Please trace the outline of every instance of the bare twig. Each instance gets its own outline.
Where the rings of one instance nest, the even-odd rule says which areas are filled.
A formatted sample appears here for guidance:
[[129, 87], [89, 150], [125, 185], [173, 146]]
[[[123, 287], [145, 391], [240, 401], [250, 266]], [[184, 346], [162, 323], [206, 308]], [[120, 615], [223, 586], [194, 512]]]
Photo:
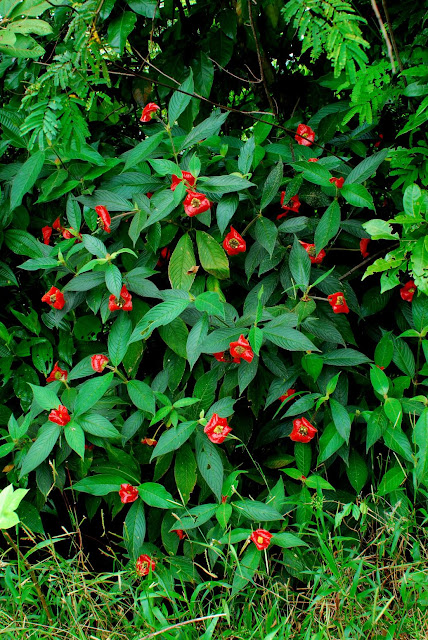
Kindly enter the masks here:
[[379, 10], [377, 6], [376, 0], [371, 0], [372, 7], [375, 13], [378, 20], [381, 31], [387, 46], [388, 55], [390, 59], [393, 73], [395, 74], [396, 70], [393, 53], [393, 48], [390, 40], [381, 17]]
[[226, 616], [225, 612], [220, 614], [216, 614], [205, 616], [178, 623], [165, 628], [159, 631], [152, 633], [141, 638], [138, 640], [148, 640], [154, 637], [165, 633], [165, 632], [179, 628], [185, 625], [191, 624], [195, 622], [199, 622], [205, 620], [210, 620], [215, 618], [224, 617]]
[[390, 18], [386, 2], [386, 0], [382, 0], [383, 9], [387, 21], [389, 32], [390, 37], [394, 51], [398, 64], [401, 72], [404, 68], [399, 54], [398, 49], [394, 35]]
[[262, 79], [265, 92], [267, 98], [274, 115], [277, 115], [277, 111], [276, 109], [269, 91], [264, 73], [262, 60], [257, 36], [254, 24], [252, 13], [252, 8], [251, 6], [252, 0], [248, 0], [248, 9], [251, 28], [253, 36], [255, 43], [261, 79]]
[[[229, 71], [225, 68], [220, 65], [217, 61], [212, 58], [208, 56], [208, 59], [215, 64], [223, 71], [232, 77], [242, 82], [250, 83], [251, 84], [255, 84], [263, 82], [263, 78], [256, 78], [255, 80], [251, 80], [245, 79], [234, 74]], [[250, 72], [253, 77], [255, 77], [247, 65], [245, 65]]]
[[399, 243], [396, 243], [387, 250], [388, 251], [382, 250], [380, 251], [367, 258], [360, 263], [355, 266], [343, 275], [338, 278], [339, 280], [343, 280], [344, 279], [351, 274], [364, 265], [380, 255], [383, 255], [393, 249], [399, 246]]

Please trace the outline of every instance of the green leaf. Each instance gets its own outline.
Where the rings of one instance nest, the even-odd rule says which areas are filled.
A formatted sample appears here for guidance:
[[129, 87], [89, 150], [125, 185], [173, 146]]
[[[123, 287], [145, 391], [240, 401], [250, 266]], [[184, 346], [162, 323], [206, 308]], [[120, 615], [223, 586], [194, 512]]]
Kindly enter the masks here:
[[120, 437], [119, 431], [113, 426], [109, 420], [100, 414], [93, 413], [89, 413], [78, 417], [76, 421], [83, 429], [85, 431], [93, 435], [101, 437], [110, 438]]
[[428, 409], [425, 409], [420, 416], [413, 431], [413, 442], [418, 448], [416, 455], [416, 476], [418, 484], [423, 483], [426, 487], [428, 484]]
[[375, 210], [372, 196], [366, 188], [360, 184], [344, 184], [340, 192], [347, 202], [352, 205], [357, 207], [370, 209]]
[[358, 495], [366, 483], [368, 478], [368, 469], [366, 463], [356, 450], [353, 450], [349, 457], [349, 463], [346, 472], [350, 483], [356, 492]]
[[388, 378], [384, 372], [380, 368], [376, 366], [372, 366], [370, 369], [370, 379], [373, 387], [376, 392], [383, 396], [388, 393], [389, 387], [389, 382]]
[[319, 449], [318, 464], [320, 464], [328, 459], [345, 443], [345, 439], [340, 435], [333, 423], [330, 423], [327, 427], [323, 432], [320, 438], [319, 443]]
[[195, 300], [195, 306], [198, 311], [206, 312], [210, 315], [215, 315], [224, 318], [224, 303], [220, 299], [218, 293], [213, 291], [208, 291], [199, 295]]
[[315, 235], [316, 254], [318, 254], [323, 248], [327, 246], [328, 242], [335, 236], [339, 229], [341, 217], [340, 207], [336, 199], [334, 200], [322, 216], [316, 228]]
[[202, 352], [202, 344], [207, 335], [209, 326], [209, 321], [208, 317], [205, 313], [196, 323], [192, 328], [188, 336], [186, 347], [187, 360], [188, 360], [191, 370]]
[[87, 234], [82, 234], [82, 242], [84, 246], [90, 254], [95, 255], [99, 258], [105, 258], [107, 254], [107, 249], [102, 241], [95, 237]]
[[257, 220], [255, 228], [255, 236], [257, 240], [261, 245], [269, 254], [271, 258], [272, 256], [276, 242], [278, 234], [278, 230], [274, 222], [264, 217], [262, 217]]
[[269, 174], [264, 184], [262, 193], [260, 206], [260, 210], [263, 210], [274, 198], [277, 195], [283, 179], [283, 165], [282, 160], [279, 160], [277, 164], [273, 168]]
[[295, 329], [280, 326], [274, 327], [267, 325], [264, 329], [263, 333], [266, 339], [280, 347], [289, 351], [318, 351], [317, 347], [302, 333]]
[[375, 173], [377, 169], [386, 158], [389, 152], [389, 149], [384, 149], [366, 158], [360, 163], [350, 172], [345, 181], [345, 185], [356, 184], [354, 183], [360, 184], [364, 182]]
[[129, 341], [129, 345], [149, 336], [155, 328], [166, 325], [173, 321], [176, 318], [187, 308], [190, 303], [190, 299], [174, 298], [161, 303], [149, 310], [137, 324], [133, 332]]
[[122, 361], [127, 351], [129, 341], [132, 331], [132, 323], [128, 315], [121, 312], [111, 328], [108, 337], [108, 348], [109, 358], [112, 365], [117, 367]]
[[290, 533], [284, 532], [274, 533], [271, 540], [271, 544], [275, 544], [283, 548], [292, 548], [300, 546], [307, 546], [309, 545], [299, 537]]
[[186, 348], [189, 332], [185, 323], [181, 318], [175, 318], [173, 321], [166, 325], [158, 328], [159, 334], [164, 341], [176, 354], [185, 359], [187, 356]]
[[57, 409], [61, 403], [56, 394], [49, 386], [43, 387], [37, 386], [30, 383], [29, 384], [33, 392], [35, 401], [42, 409], [46, 410]]
[[131, 400], [136, 407], [153, 415], [155, 412], [155, 397], [151, 388], [144, 382], [137, 380], [130, 380], [127, 386], [128, 393]]
[[164, 135], [163, 131], [160, 132], [149, 136], [142, 142], [141, 142], [132, 149], [124, 153], [119, 157], [125, 161], [124, 171], [134, 167], [148, 158], [157, 148], [162, 140]]
[[229, 175], [216, 176], [204, 178], [206, 177], [199, 178], [198, 183], [202, 190], [213, 194], [223, 195], [228, 193], [241, 191], [255, 185], [246, 179], [240, 176], [231, 174]]
[[187, 442], [177, 450], [175, 461], [174, 473], [177, 489], [185, 505], [189, 500], [192, 492], [196, 484], [197, 479], [197, 475], [196, 471], [197, 467], [196, 460], [191, 447]]
[[101, 399], [109, 388], [113, 379], [114, 373], [111, 372], [87, 381], [80, 386], [76, 400], [73, 414], [77, 416], [86, 412]]
[[122, 286], [122, 275], [120, 271], [116, 265], [109, 263], [107, 266], [105, 273], [105, 281], [107, 289], [112, 294], [119, 299]]
[[124, 522], [123, 533], [124, 542], [132, 562], [136, 562], [137, 559], [141, 554], [143, 550], [143, 546], [146, 532], [146, 523], [144, 509], [144, 505], [142, 500], [136, 500], [131, 506], [127, 514]]
[[238, 592], [242, 590], [253, 577], [259, 565], [261, 557], [261, 554], [254, 544], [251, 545], [244, 554], [240, 561], [235, 569], [232, 585], [231, 597], [235, 596]]
[[20, 478], [34, 470], [37, 467], [48, 457], [58, 439], [61, 432], [61, 427], [54, 423], [48, 422], [39, 432], [39, 434], [36, 440], [31, 446], [23, 460], [20, 474]]
[[297, 467], [301, 474], [307, 476], [310, 472], [312, 457], [312, 452], [311, 447], [309, 447], [304, 443], [296, 442], [294, 445], [294, 454]]
[[416, 285], [425, 295], [428, 295], [428, 235], [425, 235], [417, 240], [412, 251], [410, 261], [413, 273], [413, 277]]
[[85, 437], [84, 432], [81, 426], [76, 422], [72, 420], [64, 428], [65, 438], [70, 447], [83, 459], [85, 454]]
[[126, 44], [127, 38], [134, 28], [137, 18], [134, 12], [124, 11], [115, 19], [109, 23], [108, 30], [108, 41], [111, 47], [116, 53], [120, 55], [122, 54]]
[[238, 158], [238, 170], [243, 174], [247, 174], [250, 172], [253, 160], [255, 148], [255, 141], [254, 136], [251, 136], [245, 143], [241, 148]]
[[216, 134], [224, 123], [228, 115], [228, 112], [218, 115], [214, 114], [193, 128], [186, 137], [181, 146], [181, 150], [185, 149], [194, 144], [211, 136]]
[[185, 422], [180, 424], [176, 427], [171, 428], [163, 433], [159, 439], [157, 445], [156, 445], [152, 455], [151, 460], [155, 458], [180, 448], [182, 444], [184, 444], [193, 433], [198, 423], [194, 420], [189, 422]]
[[223, 196], [217, 206], [216, 211], [216, 217], [218, 226], [221, 234], [223, 235], [238, 206], [239, 200], [239, 196], [235, 193], [231, 193]]
[[403, 417], [403, 413], [400, 401], [396, 398], [389, 397], [385, 399], [384, 408], [385, 413], [389, 420], [392, 422], [393, 428], [400, 427]]
[[329, 402], [331, 411], [334, 424], [338, 432], [343, 439], [344, 439], [348, 444], [351, 430], [351, 423], [349, 415], [345, 407], [344, 407], [336, 400], [330, 397]]
[[414, 377], [416, 369], [415, 359], [412, 352], [410, 348], [405, 341], [400, 339], [393, 336], [393, 344], [394, 348], [393, 359], [394, 364], [406, 375], [410, 376], [412, 378]]
[[306, 288], [309, 283], [309, 280], [311, 268], [311, 264], [309, 256], [295, 235], [289, 259], [289, 267], [293, 278], [297, 286], [299, 286], [302, 290]]
[[96, 496], [103, 496], [113, 492], [118, 492], [122, 483], [129, 483], [129, 479], [125, 476], [109, 474], [99, 474], [97, 475], [91, 476], [84, 478], [73, 485], [73, 489]]
[[376, 240], [383, 239], [399, 239], [398, 233], [394, 233], [391, 225], [387, 222], [383, 220], [379, 219], [373, 219], [363, 224], [363, 227], [367, 233], [371, 236], [371, 238]]
[[196, 234], [196, 238], [200, 262], [204, 270], [214, 276], [220, 279], [224, 279], [229, 277], [229, 264], [228, 259], [223, 249], [212, 236], [205, 232], [197, 231]]
[[388, 331], [381, 339], [376, 346], [375, 350], [374, 359], [376, 365], [386, 367], [391, 363], [393, 356], [394, 350], [394, 346], [391, 337], [391, 335]]
[[12, 210], [19, 206], [21, 203], [25, 194], [29, 192], [35, 183], [42, 169], [45, 159], [45, 151], [38, 151], [30, 157], [21, 167], [13, 180], [10, 199], [10, 209]]
[[196, 276], [196, 274], [189, 271], [196, 266], [196, 259], [194, 253], [192, 240], [187, 232], [179, 240], [171, 256], [168, 269], [168, 274], [171, 285], [173, 289], [182, 289], [188, 291], [191, 287]]
[[170, 509], [176, 504], [171, 494], [160, 484], [152, 482], [147, 482], [140, 485], [138, 489], [139, 494], [143, 501], [150, 506], [165, 509]]
[[247, 499], [232, 501], [232, 506], [241, 514], [247, 518], [255, 522], [272, 521], [278, 521], [283, 519], [282, 515], [274, 508], [268, 504], [258, 501]]
[[177, 520], [171, 529], [172, 530], [179, 529], [188, 530], [196, 528], [208, 521], [215, 514], [218, 504], [203, 504], [189, 510]]
[[232, 514], [233, 509], [230, 503], [221, 503], [218, 507], [216, 511], [216, 518], [223, 530], [225, 529], [229, 521]]
[[332, 351], [322, 356], [325, 364], [328, 364], [334, 366], [355, 366], [366, 363], [370, 362], [369, 358], [358, 351], [350, 348], [343, 348]]
[[314, 184], [322, 186], [330, 186], [329, 181], [332, 176], [330, 172], [325, 167], [320, 164], [316, 163], [311, 163], [304, 161], [292, 164], [297, 168], [303, 168], [304, 170], [302, 175], [305, 180]]
[[404, 432], [398, 427], [394, 428], [389, 427], [384, 431], [383, 436], [385, 444], [391, 449], [400, 455], [409, 462], [413, 462], [412, 450], [408, 439]]
[[202, 476], [219, 501], [221, 500], [221, 493], [223, 482], [223, 463], [215, 445], [210, 441], [206, 435], [198, 431], [196, 435], [195, 445], [196, 447], [196, 459], [199, 470]]
[[41, 269], [47, 269], [60, 266], [58, 260], [54, 258], [45, 257], [41, 258], [30, 259], [18, 266], [18, 268], [29, 271], [35, 271]]
[[193, 73], [191, 68], [190, 70], [190, 74], [186, 80], [180, 85], [179, 89], [172, 94], [168, 108], [168, 117], [169, 125], [173, 126], [175, 122], [184, 111], [189, 103], [192, 96], [186, 94], [193, 94], [194, 90]]
[[388, 494], [396, 490], [403, 483], [406, 478], [406, 476], [403, 470], [400, 466], [396, 466], [386, 472], [381, 481], [377, 490], [376, 494], [379, 496], [383, 496]]

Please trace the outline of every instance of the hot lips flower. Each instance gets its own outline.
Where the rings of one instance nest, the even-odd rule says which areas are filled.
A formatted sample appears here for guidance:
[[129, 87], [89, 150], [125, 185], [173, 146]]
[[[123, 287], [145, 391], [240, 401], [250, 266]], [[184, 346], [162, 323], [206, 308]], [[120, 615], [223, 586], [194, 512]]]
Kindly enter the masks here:
[[242, 236], [231, 226], [230, 231], [226, 236], [223, 242], [223, 247], [227, 254], [231, 256], [236, 255], [242, 252], [246, 252], [246, 243]]
[[250, 536], [251, 541], [253, 541], [256, 546], [258, 550], [263, 550], [267, 548], [270, 544], [271, 538], [272, 538], [272, 534], [266, 530], [262, 529], [256, 529]]
[[328, 296], [328, 300], [332, 308], [334, 313], [349, 313], [349, 309], [346, 302], [343, 292], [337, 292]]
[[362, 239], [361, 239], [359, 244], [361, 253], [363, 258], [367, 258], [369, 256], [369, 252], [367, 250], [368, 245], [370, 241], [370, 239], [368, 238], [364, 238]]
[[111, 218], [109, 212], [105, 206], [100, 205], [95, 207], [95, 210], [98, 216], [98, 223], [99, 227], [103, 229], [107, 233], [111, 233], [111, 227], [110, 229], [111, 222]]
[[283, 395], [279, 397], [280, 401], [283, 402], [288, 398], [293, 395], [296, 391], [295, 389], [290, 389]]
[[145, 444], [148, 446], [156, 446], [157, 444], [157, 440], [149, 438], [145, 437], [147, 438], [145, 438], [141, 440], [141, 444]]
[[53, 369], [49, 375], [46, 381], [48, 383], [60, 380], [63, 382], [67, 381], [68, 373], [66, 370], [62, 370], [58, 365], [58, 362], [56, 362]]
[[196, 179], [190, 172], [186, 171], [182, 171], [182, 178], [180, 178], [176, 175], [172, 175], [172, 177], [171, 190], [174, 191], [180, 182], [184, 181], [191, 187], [195, 185]]
[[328, 181], [331, 183], [336, 185], [337, 189], [341, 189], [343, 187], [344, 181], [345, 181], [343, 177], [338, 178], [334, 177], [333, 177]]
[[311, 146], [315, 139], [315, 132], [307, 125], [303, 124], [299, 124], [296, 132], [295, 139], [298, 144], [305, 146]]
[[[292, 196], [288, 204], [284, 204], [286, 192], [282, 191], [281, 196], [280, 203], [282, 208], [286, 211], [298, 212], [301, 205], [298, 195]], [[288, 213], [282, 213], [277, 216], [278, 220], [286, 216]]]
[[141, 576], [147, 576], [150, 572], [155, 570], [156, 563], [149, 555], [144, 554], [139, 556], [136, 563], [136, 569], [137, 573]]
[[119, 492], [120, 499], [123, 504], [131, 503], [137, 500], [139, 495], [137, 488], [129, 484], [121, 484]]
[[318, 255], [316, 255], [315, 248], [315, 244], [306, 243], [302, 241], [300, 241], [300, 243], [308, 254], [310, 259], [311, 264], [321, 264], [326, 255], [326, 253], [324, 249], [320, 251]]
[[186, 197], [183, 202], [185, 213], [190, 217], [192, 217], [202, 213], [210, 209], [211, 205], [210, 201], [204, 194], [192, 191], [189, 190]]
[[53, 231], [53, 228], [49, 226], [46, 226], [42, 228], [43, 243], [46, 245], [49, 245], [51, 236]]
[[180, 529], [176, 530], [172, 530], [176, 533], [180, 540], [181, 540], [186, 537], [184, 536], [186, 535], [184, 531]]
[[241, 358], [250, 363], [254, 356], [254, 354], [249, 342], [242, 334], [237, 341], [230, 343], [230, 355], [234, 358], [234, 362], [238, 361], [239, 362]]
[[290, 434], [290, 439], [296, 442], [307, 443], [314, 437], [317, 432], [317, 430], [306, 418], [302, 417], [293, 421], [293, 428]]
[[146, 123], [150, 122], [153, 117], [154, 114], [160, 107], [154, 103], [149, 103], [144, 107], [140, 120], [141, 122]]
[[400, 290], [400, 295], [403, 300], [410, 302], [412, 301], [415, 291], [416, 293], [417, 287], [413, 280], [409, 280]]
[[55, 309], [61, 310], [65, 306], [65, 301], [63, 293], [56, 287], [52, 286], [50, 290], [41, 298], [42, 302], [45, 302]]
[[215, 412], [205, 427], [204, 431], [207, 435], [210, 441], [214, 443], [219, 444], [223, 443], [227, 436], [232, 430], [227, 423], [227, 419], [219, 417]]
[[109, 360], [107, 356], [100, 354], [96, 354], [91, 357], [91, 363], [92, 369], [96, 372], [102, 373]]
[[114, 311], [122, 309], [125, 311], [132, 311], [132, 295], [128, 291], [125, 285], [123, 285], [121, 290], [119, 300], [113, 294], [109, 296], [109, 300], [108, 307], [110, 311]]
[[55, 409], [51, 411], [48, 417], [48, 420], [61, 426], [65, 426], [69, 423], [71, 419], [67, 409], [64, 405], [59, 405], [58, 409]]

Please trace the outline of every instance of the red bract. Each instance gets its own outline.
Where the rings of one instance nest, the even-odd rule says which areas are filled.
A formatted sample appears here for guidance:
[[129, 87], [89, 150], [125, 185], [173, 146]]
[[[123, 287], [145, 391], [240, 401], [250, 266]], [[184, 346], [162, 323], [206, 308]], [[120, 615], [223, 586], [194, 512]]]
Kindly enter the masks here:
[[306, 243], [301, 241], [300, 242], [300, 243], [308, 254], [310, 259], [311, 264], [321, 264], [326, 255], [326, 253], [324, 249], [320, 251], [318, 255], [316, 255], [315, 250], [315, 244]]
[[[298, 195], [292, 196], [290, 200], [291, 206], [288, 206], [288, 203], [284, 204], [286, 193], [284, 190], [281, 194], [280, 204], [282, 208], [286, 211], [298, 212], [301, 205]], [[286, 217], [287, 213], [282, 213], [277, 216], [278, 220], [284, 217]]]
[[191, 187], [195, 185], [196, 179], [190, 172], [186, 171], [182, 171], [182, 178], [179, 178], [176, 174], [172, 175], [172, 177], [171, 190], [175, 191], [176, 187], [184, 180], [187, 185]]
[[368, 245], [370, 241], [370, 239], [366, 238], [362, 238], [364, 239], [361, 239], [359, 244], [361, 253], [363, 258], [367, 258], [369, 256], [369, 252], [367, 250]]
[[223, 247], [227, 254], [233, 256], [246, 251], [246, 242], [238, 232], [231, 226], [230, 231], [226, 236], [223, 242]]
[[413, 280], [409, 280], [400, 290], [400, 295], [403, 300], [410, 302], [412, 301], [415, 291], [416, 293], [417, 287]]
[[186, 537], [184, 536], [186, 535], [184, 531], [180, 529], [176, 530], [172, 530], [176, 533], [180, 540], [181, 540]]
[[50, 290], [41, 298], [42, 302], [45, 302], [54, 308], [60, 310], [64, 307], [65, 303], [64, 295], [56, 286], [52, 286]]
[[157, 440], [149, 438], [145, 438], [141, 440], [141, 444], [145, 444], [149, 446], [156, 446], [157, 444]]
[[107, 233], [111, 233], [111, 227], [110, 229], [111, 222], [111, 218], [109, 212], [105, 206], [100, 205], [95, 207], [95, 210], [98, 215], [98, 225]]
[[243, 359], [248, 362], [251, 362], [254, 356], [254, 354], [249, 342], [242, 334], [237, 341], [230, 343], [230, 355], [234, 358], [234, 362], [239, 361]]
[[123, 504], [131, 503], [137, 500], [139, 495], [137, 488], [129, 484], [121, 484], [119, 492], [120, 499]]
[[349, 313], [349, 309], [346, 302], [343, 292], [336, 292], [336, 293], [328, 295], [328, 300], [332, 308], [334, 313]]
[[210, 441], [217, 444], [221, 444], [225, 440], [227, 435], [232, 431], [227, 422], [227, 419], [219, 417], [215, 412], [205, 427], [204, 431], [207, 435]]
[[286, 393], [279, 398], [281, 402], [282, 402], [288, 398], [296, 392], [296, 390], [294, 389], [289, 389]]
[[223, 504], [227, 502], [228, 497], [227, 495], [223, 495], [222, 494], [221, 499], [222, 504]]
[[137, 573], [141, 576], [147, 576], [150, 572], [155, 570], [156, 564], [154, 560], [149, 556], [145, 554], [139, 556], [136, 563], [136, 569]]
[[341, 189], [343, 187], [344, 181], [345, 181], [343, 177], [338, 178], [334, 177], [333, 177], [328, 181], [331, 183], [336, 185], [337, 189]]
[[189, 190], [185, 199], [183, 202], [185, 213], [190, 217], [192, 217], [202, 213], [210, 209], [211, 204], [208, 198], [203, 194], [195, 192]]
[[76, 243], [80, 243], [82, 240], [82, 236], [81, 234], [76, 232], [73, 228], [69, 228], [71, 229], [64, 229], [62, 230], [62, 234], [65, 239], [70, 239], [74, 238]]
[[94, 445], [92, 444], [85, 444], [85, 450], [92, 451], [94, 449]]
[[121, 309], [125, 311], [132, 311], [132, 295], [128, 291], [125, 285], [123, 285], [121, 290], [119, 300], [113, 294], [109, 296], [109, 300], [108, 307], [110, 311], [115, 311]]
[[48, 420], [61, 426], [65, 426], [69, 423], [71, 419], [67, 409], [64, 405], [59, 405], [58, 409], [52, 410], [48, 416]]
[[49, 226], [46, 226], [42, 228], [42, 232], [43, 240], [44, 244], [49, 245], [51, 236], [53, 231], [53, 228]]
[[148, 103], [144, 108], [141, 115], [140, 120], [141, 122], [146, 123], [150, 122], [154, 114], [160, 107], [154, 103]]
[[374, 145], [374, 147], [379, 148], [381, 144], [384, 136], [382, 135], [384, 134], [379, 134], [379, 139]]
[[60, 221], [60, 217], [58, 217], [53, 223], [53, 229], [57, 230], [58, 231], [62, 231], [63, 229], [63, 228]]
[[53, 369], [47, 378], [46, 382], [48, 383], [60, 380], [63, 382], [67, 381], [68, 373], [66, 370], [62, 370], [58, 365], [58, 362], [56, 362]]
[[169, 248], [167, 247], [163, 247], [160, 252], [160, 256], [157, 262], [156, 267], [160, 268], [161, 267], [169, 260], [171, 256], [171, 252]]
[[318, 162], [318, 158], [310, 158], [309, 157], [308, 162]]
[[305, 146], [311, 146], [315, 139], [315, 132], [307, 125], [303, 124], [299, 124], [296, 132], [295, 139], [298, 144]]
[[250, 538], [256, 546], [258, 550], [263, 550], [269, 547], [272, 536], [272, 534], [266, 530], [262, 529], [257, 529], [251, 534]]
[[97, 372], [101, 373], [102, 372], [109, 361], [108, 357], [104, 355], [100, 354], [96, 354], [91, 357], [91, 365], [94, 371]]
[[293, 428], [290, 435], [290, 439], [296, 442], [307, 443], [314, 437], [317, 432], [317, 430], [306, 418], [302, 417], [293, 421]]

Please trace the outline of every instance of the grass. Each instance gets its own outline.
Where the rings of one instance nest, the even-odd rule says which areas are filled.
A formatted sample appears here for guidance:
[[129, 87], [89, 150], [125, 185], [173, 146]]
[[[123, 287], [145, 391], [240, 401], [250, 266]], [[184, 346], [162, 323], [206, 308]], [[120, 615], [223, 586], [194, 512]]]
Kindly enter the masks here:
[[[313, 566], [290, 569], [290, 555], [270, 557], [269, 571], [265, 568], [258, 572], [244, 590], [233, 597], [221, 577], [196, 585], [176, 583], [174, 589], [165, 585], [157, 575], [142, 581], [114, 555], [105, 560], [114, 571], [99, 573], [92, 572], [88, 559], [80, 551], [71, 558], [63, 558], [55, 548], [66, 536], [51, 539], [35, 535], [20, 529], [21, 553], [7, 545], [0, 557], [0, 635], [3, 640], [147, 640], [154, 638], [165, 640], [394, 640], [426, 640], [428, 636], [428, 570], [425, 528], [394, 518], [380, 522], [377, 516], [366, 520], [361, 545], [355, 545], [355, 536], [329, 535], [319, 522], [311, 525], [314, 538]], [[35, 574], [39, 588], [43, 593], [52, 623], [43, 608], [30, 572]], [[297, 575], [282, 579], [280, 571], [284, 565]], [[72, 544], [80, 539], [77, 532], [69, 535]]]

